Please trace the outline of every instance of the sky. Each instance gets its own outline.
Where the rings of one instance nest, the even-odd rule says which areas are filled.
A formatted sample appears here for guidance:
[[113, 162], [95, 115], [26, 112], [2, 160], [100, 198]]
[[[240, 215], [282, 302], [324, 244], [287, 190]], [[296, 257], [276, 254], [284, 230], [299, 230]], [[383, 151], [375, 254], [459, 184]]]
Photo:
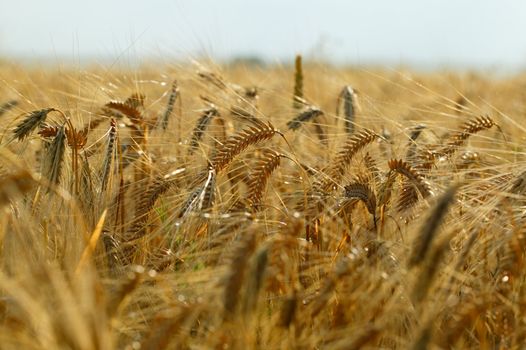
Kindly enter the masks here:
[[526, 68], [526, 0], [487, 0], [320, 0], [316, 1], [304, 0], [126, 0], [0, 0], [0, 58], [11, 60], [20, 59], [89, 62], [93, 60], [109, 60], [121, 61], [154, 59], [158, 60], [208, 58], [219, 61], [248, 57], [258, 57], [270, 62], [288, 60], [298, 53], [307, 58], [342, 64], [358, 65], [375, 64], [397, 65], [402, 64], [429, 67], [451, 66], [480, 68], [487, 67]]

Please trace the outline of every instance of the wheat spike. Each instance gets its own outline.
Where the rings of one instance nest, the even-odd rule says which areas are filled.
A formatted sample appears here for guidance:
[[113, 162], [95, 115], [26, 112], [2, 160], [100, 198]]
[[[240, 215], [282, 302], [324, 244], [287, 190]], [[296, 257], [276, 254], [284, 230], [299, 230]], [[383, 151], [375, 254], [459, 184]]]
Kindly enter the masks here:
[[346, 143], [341, 151], [339, 152], [335, 161], [338, 169], [343, 169], [347, 165], [348, 165], [357, 152], [376, 139], [378, 135], [372, 131], [367, 129], [364, 129], [359, 132], [351, 136]]
[[440, 156], [448, 156], [452, 154], [472, 135], [482, 130], [489, 129], [497, 124], [488, 116], [480, 116], [466, 122], [462, 127], [461, 130], [455, 133], [450, 137], [446, 143], [447, 145], [436, 153]]
[[169, 119], [173, 111], [174, 106], [179, 95], [179, 90], [178, 85], [176, 79], [172, 84], [171, 90], [166, 108], [163, 114], [160, 118], [160, 124], [163, 130], [167, 129]]
[[264, 246], [256, 251], [254, 256], [247, 283], [244, 299], [242, 304], [244, 313], [246, 315], [256, 309], [259, 294], [262, 290], [269, 261], [269, 246]]
[[425, 180], [424, 176], [414, 169], [408, 164], [402, 160], [392, 159], [388, 161], [388, 165], [390, 170], [402, 175], [408, 179], [418, 189], [420, 193], [424, 198], [432, 194], [429, 184]]
[[210, 83], [220, 89], [224, 89], [228, 86], [227, 85], [224, 81], [224, 79], [218, 74], [212, 72], [204, 71], [198, 71], [197, 74], [198, 76], [207, 82]]
[[179, 180], [179, 175], [185, 172], [187, 168], [179, 168], [165, 175], [156, 176], [145, 192], [140, 193], [140, 197], [139, 202], [135, 210], [136, 214], [133, 222], [128, 231], [128, 236], [131, 241], [141, 237], [145, 234], [145, 226], [148, 220], [149, 215], [153, 208], [158, 198], [160, 197], [170, 189], [176, 185]]
[[214, 202], [215, 198], [216, 173], [214, 169], [210, 168], [208, 172], [208, 175], [203, 187], [201, 194], [199, 195], [197, 208], [200, 212], [211, 208]]
[[216, 153], [212, 159], [211, 163], [217, 173], [218, 173], [231, 163], [232, 160], [250, 146], [272, 138], [275, 134], [281, 134], [270, 122], [267, 124], [261, 123], [256, 126], [252, 126], [231, 137], [223, 144], [218, 147]]
[[210, 167], [208, 170], [206, 177], [203, 184], [190, 193], [189, 197], [184, 203], [182, 207], [179, 211], [178, 218], [184, 218], [190, 213], [196, 210], [201, 211], [206, 210], [212, 207], [215, 198], [215, 190], [216, 172], [214, 168]]
[[192, 133], [192, 137], [190, 143], [190, 147], [188, 153], [190, 155], [196, 150], [199, 145], [199, 143], [203, 136], [206, 129], [213, 117], [220, 115], [218, 111], [215, 107], [213, 107], [203, 112], [196, 125]]
[[345, 125], [344, 123], [346, 134], [351, 135], [354, 131], [354, 123], [356, 111], [356, 101], [357, 97], [353, 89], [350, 85], [346, 85], [341, 91], [338, 97], [336, 114], [339, 115], [340, 113], [340, 106], [343, 100], [343, 110]]
[[135, 109], [139, 108], [143, 108], [144, 106], [145, 95], [137, 92], [132, 94], [126, 99], [124, 103], [130, 107]]
[[408, 148], [406, 154], [406, 160], [407, 158], [412, 165], [417, 159], [417, 145], [416, 141], [422, 132], [426, 127], [425, 125], [421, 124], [420, 124], [412, 128], [411, 132], [409, 136], [409, 141]]
[[255, 210], [260, 206], [264, 191], [268, 181], [273, 171], [279, 166], [282, 155], [279, 153], [272, 150], [265, 150], [262, 159], [258, 163], [249, 181], [249, 190], [248, 201]]
[[224, 311], [223, 320], [229, 320], [233, 318], [237, 310], [238, 302], [240, 298], [240, 293], [243, 283], [249, 259], [256, 247], [256, 235], [248, 233], [238, 247], [230, 264], [225, 284], [223, 301]]
[[30, 113], [21, 123], [17, 125], [13, 133], [15, 138], [21, 141], [31, 134], [40, 124], [44, 122], [47, 116], [51, 112], [56, 110], [53, 108], [45, 108], [47, 109], [36, 110]]
[[459, 185], [455, 185], [451, 187], [438, 199], [436, 204], [424, 226], [421, 231], [413, 249], [409, 261], [409, 267], [420, 264], [424, 260], [439, 227], [446, 214], [448, 209], [454, 198], [455, 194], [459, 187]]
[[293, 119], [288, 122], [287, 124], [288, 128], [292, 130], [296, 130], [303, 124], [308, 121], [315, 120], [318, 116], [323, 115], [323, 111], [318, 108], [319, 107], [310, 106], [309, 107], [299, 114]]
[[296, 110], [297, 109], [301, 108], [303, 104], [301, 101], [303, 100], [303, 79], [302, 56], [298, 54], [295, 59], [294, 85], [293, 106]]
[[65, 128], [63, 125], [58, 131], [52, 142], [47, 146], [45, 162], [45, 166], [43, 171], [45, 175], [48, 179], [51, 184], [58, 185], [60, 181], [60, 177], [64, 158], [66, 142]]
[[83, 206], [87, 209], [91, 209], [94, 203], [93, 198], [94, 200], [94, 188], [92, 176], [92, 171], [91, 171], [87, 156], [82, 158], [82, 164], [80, 182], [81, 180], [81, 196], [80, 196]]
[[142, 114], [137, 107], [135, 103], [125, 103], [113, 101], [104, 105], [108, 108], [113, 109], [119, 112], [128, 117], [131, 122], [135, 125], [142, 125], [144, 120]]
[[364, 129], [359, 132], [352, 135], [349, 138], [338, 154], [333, 162], [333, 166], [327, 171], [328, 178], [315, 183], [315, 188], [324, 192], [330, 192], [343, 176], [346, 168], [358, 151], [365, 147], [377, 138], [377, 134], [372, 131], [367, 129]]
[[363, 183], [356, 182], [345, 186], [344, 196], [349, 199], [358, 199], [363, 202], [366, 206], [369, 213], [375, 216], [376, 208], [376, 197], [374, 193], [369, 186]]
[[106, 189], [111, 172], [112, 165], [115, 157], [114, 147], [117, 136], [116, 120], [112, 119], [110, 123], [110, 129], [108, 135], [108, 141], [104, 159], [102, 167], [101, 184], [101, 193], [104, 193]]

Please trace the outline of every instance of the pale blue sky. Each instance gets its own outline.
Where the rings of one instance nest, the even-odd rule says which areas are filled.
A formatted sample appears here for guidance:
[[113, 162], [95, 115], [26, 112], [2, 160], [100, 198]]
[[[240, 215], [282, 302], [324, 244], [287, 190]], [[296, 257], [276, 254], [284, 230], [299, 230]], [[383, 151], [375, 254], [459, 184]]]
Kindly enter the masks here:
[[263, 1], [237, 0], [105, 0], [2, 0], [0, 7], [0, 57], [43, 58], [60, 61], [102, 59], [136, 60], [151, 57], [158, 59], [210, 57], [219, 60], [240, 56], [259, 56], [271, 61], [287, 59], [298, 53], [339, 63], [359, 64], [380, 63], [395, 65], [402, 63], [424, 66], [458, 65], [479, 67], [496, 66], [508, 68], [526, 67], [526, 0], [485, 1], [481, 0], [373, 0], [350, 1], [336, 0], [302, 1], [268, 0]]

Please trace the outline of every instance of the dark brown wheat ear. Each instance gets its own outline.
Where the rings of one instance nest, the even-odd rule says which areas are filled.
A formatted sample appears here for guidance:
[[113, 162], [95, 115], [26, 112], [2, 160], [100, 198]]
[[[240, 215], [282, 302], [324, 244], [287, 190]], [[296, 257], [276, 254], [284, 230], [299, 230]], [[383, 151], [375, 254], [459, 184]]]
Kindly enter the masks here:
[[105, 107], [115, 110], [121, 113], [125, 116], [129, 118], [131, 122], [135, 125], [141, 125], [143, 122], [143, 116], [141, 111], [134, 104], [130, 104], [125, 102], [112, 101], [107, 103]]
[[296, 130], [303, 124], [309, 121], [314, 120], [318, 117], [318, 116], [323, 115], [323, 111], [317, 107], [313, 106], [310, 106], [300, 113], [294, 118], [288, 122], [287, 123], [288, 128], [292, 130]]
[[45, 121], [49, 113], [56, 110], [53, 108], [44, 108], [46, 109], [36, 110], [30, 113], [21, 123], [17, 125], [13, 133], [15, 138], [21, 141], [31, 134], [39, 125]]
[[417, 188], [420, 193], [424, 198], [432, 194], [431, 188], [427, 182], [422, 174], [413, 168], [403, 160], [392, 159], [388, 161], [388, 165], [390, 170], [404, 176], [406, 178]]
[[237, 134], [232, 136], [224, 143], [217, 148], [216, 152], [211, 161], [211, 165], [215, 170], [218, 173], [225, 168], [240, 154], [251, 145], [270, 139], [277, 134], [283, 136], [271, 123], [265, 124], [261, 122], [256, 125], [243, 130]]
[[43, 173], [48, 179], [51, 184], [58, 185], [60, 181], [60, 177], [62, 169], [64, 159], [66, 143], [66, 139], [65, 126], [59, 127], [59, 129], [57, 134], [51, 142], [51, 143], [46, 146], [46, 155], [44, 161], [44, 166]]
[[203, 112], [202, 116], [198, 120], [196, 125], [192, 133], [192, 135], [188, 152], [189, 156], [197, 149], [206, 129], [213, 117], [220, 115], [218, 111], [215, 107], [211, 107]]
[[358, 199], [364, 203], [369, 213], [375, 217], [376, 215], [376, 195], [367, 184], [359, 182], [355, 182], [345, 186], [344, 197], [347, 199]]

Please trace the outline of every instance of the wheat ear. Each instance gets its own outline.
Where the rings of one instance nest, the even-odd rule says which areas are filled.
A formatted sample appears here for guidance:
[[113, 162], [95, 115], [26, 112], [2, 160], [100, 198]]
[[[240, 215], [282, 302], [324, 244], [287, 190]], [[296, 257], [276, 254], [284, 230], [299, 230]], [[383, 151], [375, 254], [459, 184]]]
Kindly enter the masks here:
[[43, 171], [45, 175], [48, 179], [51, 184], [58, 185], [60, 181], [60, 177], [62, 168], [62, 164], [64, 159], [65, 149], [66, 143], [65, 126], [61, 126], [58, 131], [52, 142], [46, 147], [46, 157], [44, 162], [45, 166]]
[[264, 152], [263, 159], [259, 160], [251, 177], [248, 184], [249, 188], [248, 201], [256, 211], [261, 204], [263, 193], [266, 187], [268, 180], [275, 169], [279, 166], [282, 155], [280, 153], [270, 150], [265, 150]]
[[377, 138], [377, 134], [370, 130], [364, 129], [350, 137], [337, 155], [331, 168], [327, 172], [327, 178], [314, 184], [315, 188], [324, 192], [331, 192], [332, 190], [343, 176], [346, 168], [358, 151], [365, 147]]
[[304, 78], [303, 76], [302, 59], [302, 55], [297, 55], [295, 59], [294, 85], [293, 103], [293, 107], [296, 109], [302, 108], [303, 104], [301, 101], [303, 100], [303, 82]]
[[308, 107], [308, 108], [303, 111], [294, 118], [287, 123], [288, 128], [292, 130], [297, 130], [300, 126], [306, 122], [316, 119], [318, 116], [323, 115], [323, 111], [317, 107], [311, 106]]
[[376, 196], [367, 184], [357, 182], [345, 186], [345, 190], [344, 194], [345, 198], [350, 199], [357, 199], [363, 202], [367, 208], [367, 209], [371, 215], [375, 216], [376, 208]]
[[17, 125], [13, 133], [15, 138], [21, 141], [31, 134], [40, 124], [44, 122], [47, 116], [51, 112], [56, 110], [53, 108], [44, 108], [46, 109], [36, 110], [30, 113], [21, 123]]
[[459, 187], [459, 185], [454, 185], [447, 190], [438, 200], [428, 219], [426, 221], [413, 248], [409, 261], [409, 266], [411, 267], [420, 264], [425, 258], [437, 231], [445, 216], [450, 205], [453, 201], [455, 194]]
[[139, 110], [135, 104], [118, 102], [117, 101], [113, 101], [106, 104], [106, 107], [117, 111], [128, 117], [133, 124], [137, 125], [141, 125], [143, 122], [143, 118], [142, 114]]
[[419, 172], [413, 168], [408, 164], [402, 160], [392, 159], [388, 161], [388, 165], [390, 170], [406, 177], [419, 191], [424, 198], [433, 193], [432, 192], [429, 185], [425, 180], [424, 176]]
[[461, 130], [455, 133], [450, 137], [446, 143], [446, 146], [437, 152], [439, 156], [448, 156], [452, 154], [472, 135], [478, 132], [492, 127], [498, 125], [488, 116], [479, 116], [465, 123], [461, 129]]
[[223, 303], [224, 309], [224, 320], [230, 320], [236, 313], [241, 290], [244, 281], [249, 259], [256, 247], [256, 239], [255, 234], [251, 234], [249, 233], [243, 240], [238, 247], [230, 264], [228, 273], [226, 277], [226, 281], [224, 291]]
[[185, 172], [186, 168], [179, 168], [167, 174], [158, 176], [152, 181], [147, 190], [141, 193], [141, 199], [140, 199], [136, 209], [136, 215], [127, 235], [132, 240], [142, 237], [145, 233], [145, 226], [148, 220], [148, 218], [158, 198], [160, 197], [176, 184], [179, 179], [179, 175]]
[[116, 137], [117, 139], [117, 133], [116, 122], [113, 118], [110, 123], [110, 127], [108, 135], [108, 142], [102, 167], [101, 184], [101, 194], [105, 192], [111, 172], [113, 161], [115, 157], [115, 152], [114, 152]]
[[160, 119], [160, 124], [163, 130], [166, 130], [168, 126], [168, 122], [174, 108], [174, 106], [179, 95], [179, 90], [178, 85], [176, 79], [172, 84], [171, 90], [166, 108], [163, 114]]
[[237, 156], [250, 146], [270, 139], [277, 134], [284, 136], [269, 122], [268, 124], [258, 123], [258, 125], [252, 126], [227, 139], [227, 141], [218, 147], [216, 153], [212, 159], [211, 164], [214, 169], [218, 173], [229, 165], [234, 159]]
[[346, 85], [341, 91], [338, 97], [336, 114], [339, 115], [340, 113], [340, 106], [343, 100], [343, 112], [345, 120], [345, 130], [350, 136], [354, 131], [354, 123], [356, 111], [356, 95], [353, 89], [350, 85]]
[[204, 183], [193, 191], [190, 194], [188, 198], [184, 203], [182, 207], [179, 211], [178, 218], [184, 218], [190, 213], [194, 211], [201, 211], [206, 210], [212, 207], [215, 198], [215, 192], [216, 172], [213, 167], [209, 167]]
[[190, 155], [197, 149], [206, 129], [213, 117], [220, 115], [218, 111], [214, 106], [204, 111], [200, 118], [199, 118], [197, 123], [193, 131], [190, 143], [190, 147], [187, 153]]

